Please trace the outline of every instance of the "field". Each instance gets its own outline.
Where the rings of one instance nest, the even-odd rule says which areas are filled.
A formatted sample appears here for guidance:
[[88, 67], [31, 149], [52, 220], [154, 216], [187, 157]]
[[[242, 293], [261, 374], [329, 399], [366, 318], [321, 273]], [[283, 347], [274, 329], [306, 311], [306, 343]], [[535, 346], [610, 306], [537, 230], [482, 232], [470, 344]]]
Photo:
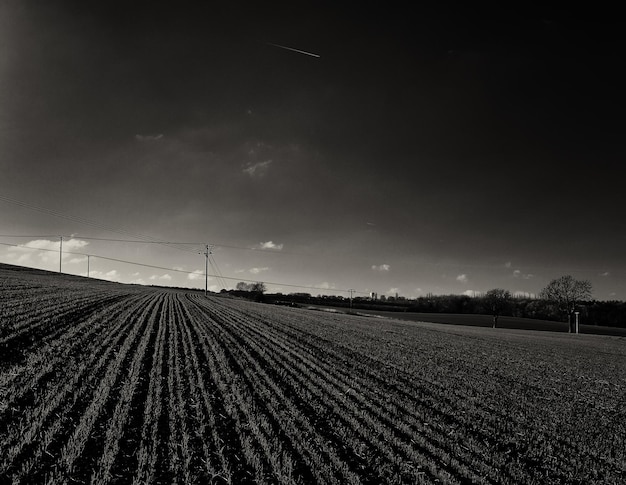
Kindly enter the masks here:
[[[356, 313], [365, 315], [382, 316], [389, 318], [412, 321], [451, 324], [469, 326], [492, 327], [493, 319], [491, 315], [465, 314], [431, 313], [396, 312], [388, 311], [366, 310], [356, 309]], [[562, 322], [506, 316], [499, 316], [498, 327], [504, 329], [537, 330], [555, 332], [568, 332], [568, 322]], [[579, 332], [583, 334], [609, 335], [626, 337], [626, 328], [579, 324]], [[335, 310], [345, 312], [345, 307]], [[319, 305], [318, 308], [326, 308]]]
[[568, 334], [401, 321], [271, 306], [189, 292], [121, 285], [1, 265], [0, 276], [0, 483], [488, 483], [580, 483], [617, 484], [626, 482], [626, 340], [622, 337]]

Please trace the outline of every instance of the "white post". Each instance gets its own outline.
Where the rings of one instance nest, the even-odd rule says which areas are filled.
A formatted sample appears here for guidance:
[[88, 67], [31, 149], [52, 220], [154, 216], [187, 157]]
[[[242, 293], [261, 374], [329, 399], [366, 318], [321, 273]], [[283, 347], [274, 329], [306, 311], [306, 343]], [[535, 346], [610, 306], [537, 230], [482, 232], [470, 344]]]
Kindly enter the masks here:
[[87, 278], [91, 277], [90, 276], [90, 255], [87, 255]]
[[575, 312], [575, 316], [576, 334], [580, 333], [579, 332], [579, 311], [577, 311]]
[[62, 273], [62, 250], [63, 240], [63, 236], [60, 236], [60, 245], [59, 264], [59, 273]]

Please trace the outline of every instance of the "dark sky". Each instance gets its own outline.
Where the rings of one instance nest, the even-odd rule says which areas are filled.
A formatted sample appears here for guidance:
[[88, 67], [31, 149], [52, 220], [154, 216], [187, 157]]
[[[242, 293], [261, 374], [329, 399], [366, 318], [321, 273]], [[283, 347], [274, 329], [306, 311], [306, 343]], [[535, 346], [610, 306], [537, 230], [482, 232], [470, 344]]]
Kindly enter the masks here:
[[[373, 2], [339, 6], [330, 3], [154, 2], [0, 1], [0, 195], [102, 224], [90, 227], [0, 200], [1, 233], [18, 235], [73, 234], [77, 237], [111, 237], [104, 224], [169, 241], [203, 241], [219, 245], [213, 254], [224, 276], [289, 284], [405, 294], [480, 292], [495, 287], [536, 294], [550, 279], [566, 274], [592, 281], [597, 299], [626, 298], [626, 221], [623, 198], [624, 25], [616, 11], [558, 10], [517, 7], [483, 8], [438, 2], [430, 7]], [[187, 271], [203, 270], [203, 258], [176, 251], [91, 242], [81, 250]], [[162, 271], [101, 263], [100, 274], [114, 271], [120, 281], [146, 281], [164, 276]], [[2, 261], [36, 263], [14, 249], [6, 248]], [[183, 274], [171, 274], [171, 283], [197, 285]], [[270, 45], [283, 45], [319, 55], [315, 57]]]

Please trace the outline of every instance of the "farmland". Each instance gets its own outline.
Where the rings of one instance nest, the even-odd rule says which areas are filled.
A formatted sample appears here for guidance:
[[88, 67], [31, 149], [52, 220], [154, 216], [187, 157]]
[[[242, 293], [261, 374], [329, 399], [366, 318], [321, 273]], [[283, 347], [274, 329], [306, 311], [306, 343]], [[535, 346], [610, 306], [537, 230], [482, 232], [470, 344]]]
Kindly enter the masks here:
[[442, 325], [344, 315], [273, 306], [182, 291], [122, 285], [0, 265], [0, 482], [27, 483], [522, 483], [623, 483], [626, 479], [626, 340], [618, 337]]

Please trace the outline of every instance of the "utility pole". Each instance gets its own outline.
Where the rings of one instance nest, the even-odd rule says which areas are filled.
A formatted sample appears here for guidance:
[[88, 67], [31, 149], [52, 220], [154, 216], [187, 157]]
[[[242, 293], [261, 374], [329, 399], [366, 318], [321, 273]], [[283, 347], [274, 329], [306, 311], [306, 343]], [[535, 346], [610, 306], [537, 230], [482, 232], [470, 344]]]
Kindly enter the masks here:
[[209, 245], [207, 244], [205, 248], [206, 252], [205, 253], [205, 297], [207, 296], [208, 290], [208, 267], [209, 249]]
[[205, 256], [205, 296], [207, 296], [208, 290], [208, 269], [209, 255], [212, 254], [209, 244], [205, 244], [205, 252], [203, 253], [198, 253], [200, 254], [204, 254]]
[[90, 255], [87, 255], [87, 278], [91, 277], [90, 276]]
[[356, 290], [352, 289], [347, 290], [350, 292], [350, 313], [352, 310], [352, 304], [353, 292]]
[[59, 273], [62, 273], [62, 252], [63, 240], [63, 236], [59, 236], [60, 238], [60, 244], [59, 263]]

